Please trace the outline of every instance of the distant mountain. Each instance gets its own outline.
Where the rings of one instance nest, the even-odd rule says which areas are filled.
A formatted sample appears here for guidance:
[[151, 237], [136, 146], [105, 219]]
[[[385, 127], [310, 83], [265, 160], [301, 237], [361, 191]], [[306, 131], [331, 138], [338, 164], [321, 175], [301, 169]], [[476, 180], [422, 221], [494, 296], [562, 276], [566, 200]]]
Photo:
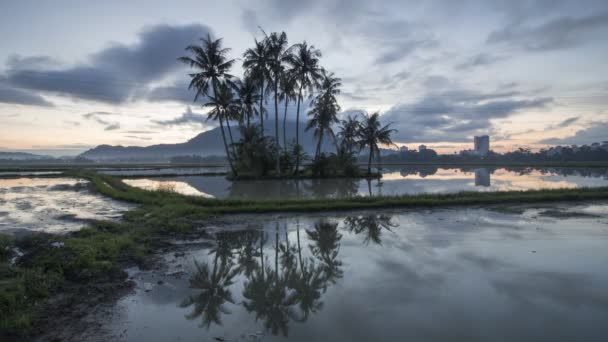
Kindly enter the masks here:
[[54, 158], [50, 156], [40, 155], [30, 153], [18, 152], [0, 152], [0, 160], [17, 160], [21, 161], [30, 160], [53, 159], [55, 159]]
[[[175, 144], [165, 144], [153, 145], [145, 147], [131, 146], [121, 146], [101, 145], [87, 151], [79, 155], [79, 157], [97, 161], [121, 160], [140, 161], [169, 161], [172, 157], [194, 155], [203, 157], [212, 156], [221, 156], [225, 155], [225, 151], [221, 135], [220, 127], [199, 134], [186, 142]], [[314, 153], [316, 147], [316, 143], [313, 135], [313, 131], [305, 132], [305, 124], [301, 123], [299, 128], [300, 134], [300, 143], [304, 148], [306, 152], [310, 154]], [[287, 140], [290, 141], [295, 138], [296, 125], [295, 121], [288, 121], [286, 125], [287, 136]], [[274, 121], [265, 121], [265, 133], [270, 136], [274, 136]], [[233, 140], [236, 142], [240, 139], [240, 134], [237, 127], [232, 127]], [[332, 150], [329, 138], [325, 138], [324, 149]], [[279, 125], [279, 132], [281, 143], [283, 143], [282, 134], [282, 121]], [[225, 138], [229, 139], [227, 130]]]

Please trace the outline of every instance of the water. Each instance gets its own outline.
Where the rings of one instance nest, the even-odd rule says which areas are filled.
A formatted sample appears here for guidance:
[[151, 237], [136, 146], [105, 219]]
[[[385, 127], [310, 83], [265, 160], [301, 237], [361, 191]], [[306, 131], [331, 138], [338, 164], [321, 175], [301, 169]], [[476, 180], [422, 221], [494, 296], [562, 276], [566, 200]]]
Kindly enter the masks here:
[[0, 179], [0, 233], [16, 234], [37, 231], [56, 233], [64, 233], [82, 228], [89, 219], [119, 220], [123, 212], [133, 207], [133, 205], [115, 201], [90, 191], [86, 180], [69, 178], [18, 178], [14, 179]]
[[226, 172], [228, 168], [221, 166], [215, 167], [199, 167], [177, 168], [140, 168], [118, 169], [114, 169], [110, 168], [106, 169], [99, 169], [98, 173], [116, 176], [144, 176], [148, 175], [152, 176], [175, 175], [175, 174], [184, 175], [198, 174], [207, 173]]
[[125, 180], [127, 184], [155, 191], [159, 186], [170, 185], [174, 190], [185, 194], [219, 198], [244, 198], [257, 199], [280, 198], [327, 198], [376, 195], [395, 195], [429, 193], [450, 193], [462, 191], [498, 191], [567, 188], [608, 186], [608, 170], [596, 168], [585, 169], [565, 168], [471, 168], [467, 169], [457, 168], [440, 168], [429, 166], [385, 170], [382, 180], [367, 181], [362, 179], [349, 179], [275, 180], [241, 181], [233, 182], [226, 180], [224, 176], [184, 176], [168, 178], [152, 178]]
[[382, 211], [300, 216], [238, 216], [205, 228], [209, 239], [184, 243], [180, 252], [163, 255], [168, 268], [161, 271], [129, 271], [137, 284], [135, 292], [119, 301], [114, 310], [113, 318], [101, 324], [114, 339], [134, 342], [153, 341], [563, 341], [605, 341], [608, 319], [608, 202], [582, 205], [529, 208], [510, 208], [511, 213], [478, 208], [423, 211]]

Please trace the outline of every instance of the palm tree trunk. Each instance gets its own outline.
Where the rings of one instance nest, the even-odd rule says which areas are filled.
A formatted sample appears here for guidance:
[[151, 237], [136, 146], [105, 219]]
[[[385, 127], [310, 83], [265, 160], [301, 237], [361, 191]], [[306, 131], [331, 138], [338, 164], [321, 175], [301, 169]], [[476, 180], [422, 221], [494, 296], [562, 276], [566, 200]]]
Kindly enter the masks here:
[[[222, 116], [221, 116], [220, 112], [219, 105], [216, 105], [216, 109], [218, 113], [219, 118], [222, 137], [225, 148], [226, 154], [232, 174], [236, 176], [236, 172], [232, 162], [232, 158], [231, 158], [228, 146], [225, 135]], [[214, 95], [217, 94], [216, 83], [215, 81], [212, 81], [212, 83]]]
[[279, 127], [278, 104], [278, 74], [275, 70], [274, 92], [275, 112], [275, 137], [277, 146], [276, 155], [276, 162], [275, 171], [277, 176], [280, 176], [280, 150], [279, 131]]
[[260, 109], [259, 113], [261, 121], [261, 125], [262, 137], [264, 136], [264, 110], [263, 106], [264, 94], [264, 81], [262, 78], [261, 85], [261, 90], [260, 105]]
[[283, 142], [285, 150], [287, 149], [287, 145], [286, 130], [286, 120], [287, 110], [289, 101], [286, 97], [285, 99], [284, 115], [283, 124]]
[[369, 156], [368, 163], [368, 176], [371, 176], [371, 166], [373, 154], [373, 148], [370, 144]]
[[[247, 115], [247, 128], [250, 128], [250, 124], [251, 110], [247, 110], [246, 117]], [[251, 107], [250, 109], [252, 109]]]
[[230, 142], [231, 142], [232, 152], [235, 159], [237, 156], [236, 148], [234, 144], [233, 136], [231, 131], [231, 127], [229, 123], [229, 120], [226, 120], [226, 124], [228, 129]]
[[[302, 82], [300, 82], [300, 86], [298, 96], [297, 102], [296, 123], [296, 145], [299, 145], [299, 118], [300, 104], [302, 92]], [[298, 153], [296, 156], [295, 173], [297, 178], [299, 172], [300, 154]]]
[[220, 117], [220, 123], [222, 138], [224, 143], [226, 154], [229, 164], [231, 170], [234, 175], [236, 175], [236, 173], [233, 165], [232, 160], [226, 138], [224, 129], [223, 120], [221, 116]]
[[319, 139], [317, 143], [316, 151], [315, 155], [315, 159], [317, 159], [319, 156], [321, 152], [321, 149], [323, 137], [323, 133], [324, 133], [323, 129], [321, 129]]

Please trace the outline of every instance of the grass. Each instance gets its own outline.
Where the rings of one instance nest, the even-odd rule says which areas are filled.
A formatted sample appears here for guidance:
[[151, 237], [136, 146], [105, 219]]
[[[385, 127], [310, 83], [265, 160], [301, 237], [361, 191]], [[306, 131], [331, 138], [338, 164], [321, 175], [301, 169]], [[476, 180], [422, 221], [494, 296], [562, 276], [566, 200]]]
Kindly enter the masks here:
[[[427, 194], [390, 197], [359, 197], [335, 199], [242, 200], [238, 199], [212, 199], [201, 197], [180, 195], [170, 188], [161, 188], [156, 191], [149, 191], [129, 186], [117, 178], [85, 170], [65, 171], [68, 176], [88, 179], [96, 191], [114, 199], [140, 204], [137, 208], [124, 213], [122, 222], [94, 221], [85, 229], [65, 235], [33, 234], [16, 241], [0, 234], [0, 336], [26, 336], [36, 324], [49, 298], [59, 293], [65, 296], [67, 289], [75, 286], [86, 287], [101, 281], [123, 282], [126, 276], [122, 270], [128, 263], [146, 266], [152, 253], [167, 244], [168, 236], [172, 237], [193, 232], [197, 222], [203, 221], [212, 215], [239, 213], [303, 212], [388, 208], [405, 208], [472, 205], [502, 205], [541, 202], [608, 199], [608, 187], [591, 188], [493, 192], [464, 192], [452, 194]], [[16, 264], [10, 264], [11, 249], [16, 246], [27, 253]]]

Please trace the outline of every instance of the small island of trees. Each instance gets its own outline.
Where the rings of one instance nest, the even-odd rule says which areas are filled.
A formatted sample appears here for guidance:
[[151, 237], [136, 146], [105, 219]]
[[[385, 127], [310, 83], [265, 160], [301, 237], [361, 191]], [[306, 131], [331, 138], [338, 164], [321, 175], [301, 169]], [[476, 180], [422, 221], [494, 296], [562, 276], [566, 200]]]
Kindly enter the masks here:
[[[340, 94], [341, 79], [320, 66], [321, 51], [304, 41], [290, 46], [285, 32], [265, 34], [262, 40], [254, 39], [254, 46], [244, 52], [242, 62], [244, 74], [241, 79], [229, 73], [237, 60], [227, 57], [231, 49], [223, 47], [222, 39], [212, 39], [210, 35], [201, 39], [201, 45], [189, 45], [186, 50], [189, 54], [178, 59], [193, 69], [189, 89], [195, 91], [194, 101], [203, 100], [203, 107], [209, 108], [208, 119], [218, 121], [232, 178], [291, 177], [379, 177], [370, 168], [374, 159], [380, 159], [380, 145], [393, 145], [391, 134], [396, 131], [388, 125], [381, 125], [378, 113], [369, 114], [364, 113], [339, 120], [340, 108], [336, 97]], [[301, 105], [305, 101], [311, 101], [305, 131], [313, 130], [316, 143], [315, 156], [309, 157], [300, 144], [299, 130]], [[288, 142], [286, 130], [287, 109], [290, 102], [296, 103], [296, 127], [295, 138]], [[274, 136], [266, 136], [263, 128], [269, 111], [274, 114]], [[365, 149], [369, 152], [367, 171], [361, 171], [357, 163], [357, 154]], [[328, 153], [322, 147], [327, 138], [334, 144], [335, 152]], [[234, 142], [232, 122], [237, 124], [241, 139]], [[272, 100], [272, 109], [264, 105], [268, 97]], [[281, 115], [283, 121], [281, 133], [280, 126]], [[280, 101], [284, 106], [279, 109]]]

